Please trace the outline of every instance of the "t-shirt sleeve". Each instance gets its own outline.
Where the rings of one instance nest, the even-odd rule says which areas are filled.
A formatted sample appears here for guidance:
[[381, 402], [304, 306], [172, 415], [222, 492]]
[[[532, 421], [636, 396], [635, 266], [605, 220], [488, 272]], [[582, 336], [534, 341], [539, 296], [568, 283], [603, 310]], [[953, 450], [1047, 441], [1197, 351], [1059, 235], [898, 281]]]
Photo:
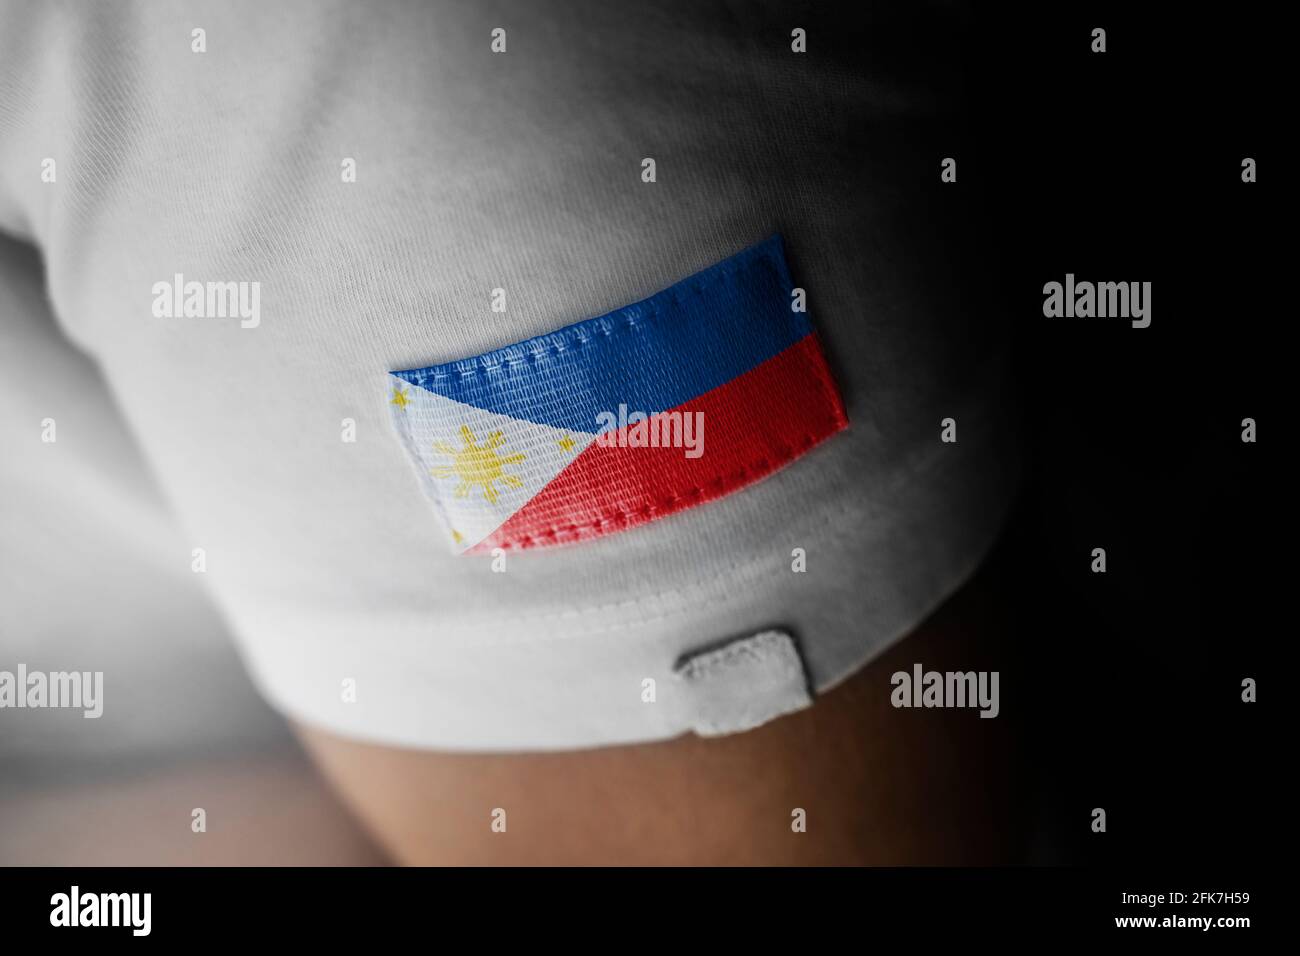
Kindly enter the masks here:
[[[1015, 455], [999, 410], [1004, 346], [997, 319], [961, 296], [963, 208], [938, 191], [942, 136], [958, 105], [941, 22], [935, 26], [936, 70], [883, 54], [898, 23], [886, 19], [871, 38], [845, 33], [826, 12], [794, 24], [778, 6], [737, 20], [724, 4], [619, 12], [604, 4], [324, 6], [312, 3], [135, 4], [0, 4], [0, 230], [39, 246], [61, 331], [94, 358], [161, 488], [206, 561], [204, 579], [268, 699], [297, 718], [365, 740], [445, 750], [570, 748], [746, 728], [814, 700], [914, 627], [972, 572], [996, 535], [1016, 480]], [[700, 459], [635, 454], [627, 412], [705, 414]]]

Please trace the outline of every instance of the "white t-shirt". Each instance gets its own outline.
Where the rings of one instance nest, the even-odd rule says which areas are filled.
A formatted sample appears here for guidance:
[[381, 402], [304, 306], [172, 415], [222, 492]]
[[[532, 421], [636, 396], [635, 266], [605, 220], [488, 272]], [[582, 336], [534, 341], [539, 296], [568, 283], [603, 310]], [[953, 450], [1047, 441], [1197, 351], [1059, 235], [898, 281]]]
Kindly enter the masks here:
[[[810, 687], [824, 691], [911, 629], [973, 570], [996, 534], [1014, 481], [1014, 457], [997, 421], [1002, 336], [937, 293], [948, 277], [924, 215], [945, 201], [938, 156], [911, 149], [909, 135], [942, 125], [953, 90], [898, 82], [860, 62], [818, 53], [824, 31], [808, 28], [806, 53], [792, 50], [792, 24], [777, 10], [740, 20], [701, 4], [670, 11], [604, 4], [390, 5], [237, 2], [207, 5], [0, 3], [0, 230], [41, 250], [53, 315], [70, 343], [92, 355], [193, 547], [202, 549], [206, 580], [259, 685], [277, 706], [297, 718], [358, 738], [431, 749], [546, 749], [659, 739], [700, 728], [710, 702], [684, 689], [678, 662], [697, 651], [774, 629], [793, 636]], [[388, 417], [388, 372], [459, 360], [626, 306], [728, 257], [778, 231], [848, 409], [849, 428], [754, 486], [654, 522], [572, 546], [507, 554], [504, 572], [490, 558], [450, 554]], [[185, 280], [259, 283], [259, 320], [155, 316], [155, 284]], [[40, 323], [0, 316], [7, 338], [2, 391], [16, 396], [57, 374], [57, 361], [33, 344]], [[4, 417], [4, 471], [21, 475], [44, 453], [39, 419]], [[115, 448], [61, 437], [59, 470], [110, 473]], [[129, 495], [94, 498], [95, 520], [118, 520], [124, 551], [139, 516]], [[50, 522], [83, 520], [88, 495], [69, 493]], [[16, 283], [22, 256], [0, 255], [0, 285]], [[43, 304], [9, 293], [4, 308], [34, 310]], [[94, 390], [97, 382], [68, 380], [64, 390]], [[492, 311], [495, 289], [505, 290], [506, 312]], [[940, 440], [949, 417], [958, 441]]]

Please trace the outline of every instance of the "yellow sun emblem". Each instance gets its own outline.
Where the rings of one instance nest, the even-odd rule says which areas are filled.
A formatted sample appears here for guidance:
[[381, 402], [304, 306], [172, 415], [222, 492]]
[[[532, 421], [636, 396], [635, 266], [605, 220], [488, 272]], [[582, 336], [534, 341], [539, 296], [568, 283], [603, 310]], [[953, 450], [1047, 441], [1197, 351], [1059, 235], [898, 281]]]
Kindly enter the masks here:
[[502, 457], [494, 450], [504, 443], [503, 432], [493, 432], [481, 446], [468, 425], [462, 425], [460, 431], [464, 446], [458, 450], [444, 442], [434, 442], [434, 450], [454, 458], [453, 464], [432, 469], [431, 474], [437, 478], [456, 476], [461, 481], [454, 491], [454, 497], [464, 498], [476, 487], [481, 487], [484, 500], [494, 504], [498, 498], [496, 482], [508, 487], [523, 487], [520, 478], [504, 473], [504, 466], [525, 460], [525, 455], [519, 453]]

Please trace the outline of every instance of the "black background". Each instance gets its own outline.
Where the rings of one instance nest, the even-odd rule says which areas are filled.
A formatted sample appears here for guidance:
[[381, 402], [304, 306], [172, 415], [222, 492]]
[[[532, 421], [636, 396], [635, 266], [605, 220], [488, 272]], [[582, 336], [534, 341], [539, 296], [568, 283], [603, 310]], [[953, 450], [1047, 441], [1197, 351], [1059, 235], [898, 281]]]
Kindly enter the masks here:
[[[809, 46], [827, 43], [844, 66], [916, 83], [945, 105], [933, 118], [900, 120], [896, 129], [845, 130], [878, 160], [917, 213], [900, 234], [901, 253], [933, 307], [954, 315], [951, 334], [985, 346], [989, 337], [1009, 335], [1014, 359], [1014, 410], [1027, 463], [1025, 489], [998, 554], [1014, 617], [1002, 712], [1024, 728], [1026, 815], [1022, 863], [1141, 865], [1264, 863], [1278, 839], [1281, 751], [1271, 727], [1288, 687], [1277, 680], [1286, 534], [1277, 468], [1286, 424], [1278, 414], [1287, 320], [1278, 291], [1285, 280], [1275, 126], [1284, 124], [1279, 82], [1286, 32], [1273, 16], [1247, 7], [1082, 3], [960, 5], [908, 3], [845, 11], [809, 6]], [[1152, 325], [1138, 330], [1122, 319], [1050, 319], [1043, 316], [1043, 285], [1076, 280], [1152, 282]], [[940, 182], [941, 157], [958, 159], [957, 183]], [[1259, 703], [1243, 703], [1241, 681], [1249, 676], [1259, 683]], [[1241, 442], [1242, 418], [1257, 421], [1257, 444]], [[1242, 183], [1243, 158], [1256, 159], [1259, 182]], [[1107, 573], [1090, 571], [1094, 547], [1106, 548]], [[1090, 830], [1094, 807], [1107, 810], [1106, 834]], [[1096, 27], [1106, 29], [1107, 52], [1091, 51]]]
[[[985, 226], [997, 262], [988, 263], [1013, 324], [1020, 411], [1031, 479], [1011, 539], [1021, 664], [1028, 676], [1030, 742], [1053, 859], [1065, 862], [1144, 864], [1264, 862], [1278, 822], [1273, 816], [1281, 755], [1269, 742], [1270, 704], [1287, 694], [1269, 662], [1283, 637], [1277, 625], [1283, 534], [1266, 450], [1282, 441], [1274, 368], [1284, 356], [1277, 292], [1282, 279], [1275, 167], [1266, 140], [1281, 113], [1272, 111], [1275, 26], [1239, 7], [1211, 12], [1140, 5], [1052, 4], [1035, 13], [1004, 7], [976, 21], [977, 45], [966, 47], [969, 158], [958, 181], [975, 188], [971, 262]], [[1046, 319], [1041, 286], [1069, 272], [1081, 279], [1152, 281], [1152, 325], [1143, 330], [1122, 321]], [[1095, 806], [1107, 809], [1106, 834], [1079, 825]], [[1243, 417], [1255, 418], [1260, 438], [1253, 446], [1239, 440]], [[1260, 703], [1241, 702], [1244, 677], [1260, 683]], [[1262, 181], [1242, 183], [1241, 161], [1256, 159]], [[1091, 573], [1091, 550], [1106, 548], [1108, 572]], [[1107, 29], [1107, 53], [1090, 50], [1092, 28]]]

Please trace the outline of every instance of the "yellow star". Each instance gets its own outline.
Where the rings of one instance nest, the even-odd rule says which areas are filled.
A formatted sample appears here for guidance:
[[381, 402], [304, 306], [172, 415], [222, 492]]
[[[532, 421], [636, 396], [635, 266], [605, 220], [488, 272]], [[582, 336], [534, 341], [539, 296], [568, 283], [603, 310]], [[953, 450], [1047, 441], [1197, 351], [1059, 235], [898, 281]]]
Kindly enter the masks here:
[[558, 440], [557, 443], [565, 452], [570, 452], [576, 443], [572, 437], [567, 435], [562, 439]]
[[456, 529], [452, 529], [452, 533], [453, 537], [455, 543], [459, 544], [463, 542], [464, 538], [462, 534]]
[[409, 403], [409, 390], [404, 390], [398, 386], [394, 386], [394, 393], [392, 398], [390, 404], [396, 405], [402, 408], [406, 408]]

